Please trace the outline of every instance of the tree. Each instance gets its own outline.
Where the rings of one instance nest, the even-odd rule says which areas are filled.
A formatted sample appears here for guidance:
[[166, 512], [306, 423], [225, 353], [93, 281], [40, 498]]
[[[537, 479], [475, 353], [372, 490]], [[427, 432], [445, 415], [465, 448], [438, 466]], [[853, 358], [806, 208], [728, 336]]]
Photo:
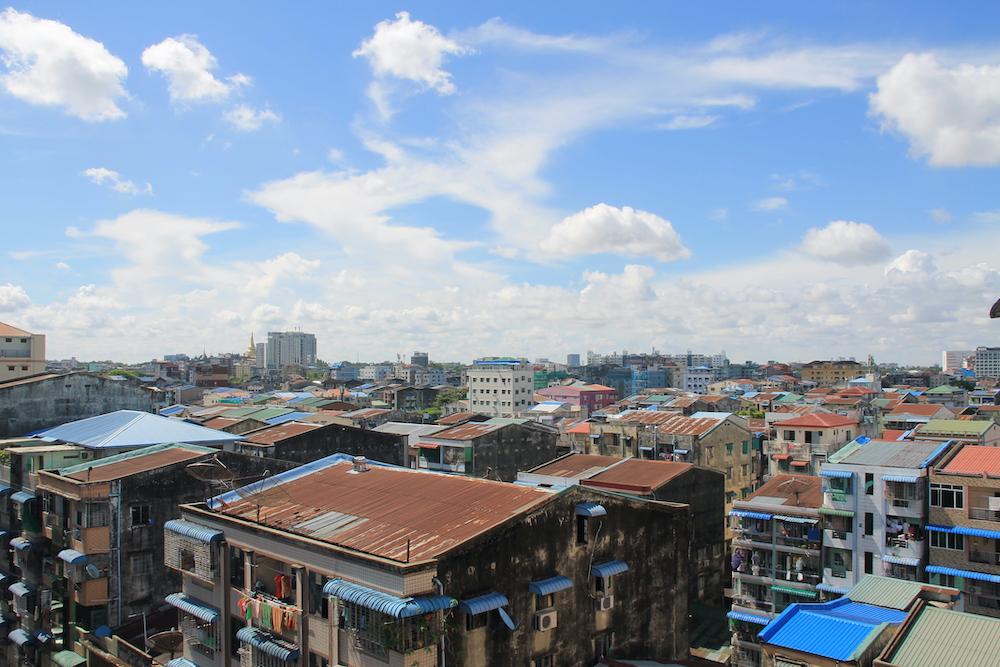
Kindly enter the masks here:
[[457, 388], [443, 391], [438, 394], [432, 406], [423, 411], [433, 419], [437, 420], [441, 416], [444, 406], [459, 400], [464, 400], [467, 396], [468, 392], [468, 388]]

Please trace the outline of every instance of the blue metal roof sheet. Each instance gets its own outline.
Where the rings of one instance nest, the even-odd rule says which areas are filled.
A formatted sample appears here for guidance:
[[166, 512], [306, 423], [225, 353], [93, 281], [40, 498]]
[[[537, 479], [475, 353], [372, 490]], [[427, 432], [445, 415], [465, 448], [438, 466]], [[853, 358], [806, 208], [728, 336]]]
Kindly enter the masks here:
[[37, 497], [32, 493], [24, 491], [20, 491], [11, 495], [11, 500], [18, 503], [25, 503], [37, 500]]
[[842, 588], [822, 583], [816, 585], [816, 589], [821, 591], [843, 595], [847, 594], [850, 590], [850, 588]]
[[927, 566], [926, 572], [931, 573], [942, 574], [991, 582], [996, 583], [1000, 583], [1000, 575], [994, 575], [971, 571], [962, 570], [954, 568], [938, 566]]
[[613, 560], [605, 563], [592, 565], [590, 572], [592, 576], [604, 578], [622, 573], [629, 570], [629, 565], [619, 560]]
[[749, 518], [765, 520], [770, 520], [773, 515], [764, 513], [740, 510], [730, 510], [729, 515], [730, 516], [745, 518]]
[[164, 525], [164, 528], [171, 531], [199, 541], [209, 543], [221, 541], [225, 535], [222, 531], [206, 527], [199, 524], [180, 519], [168, 520]]
[[881, 478], [884, 481], [896, 482], [913, 483], [917, 483], [918, 478], [914, 476], [892, 475], [882, 475]]
[[819, 522], [819, 518], [796, 517], [781, 515], [774, 515], [774, 518], [782, 521], [787, 522], [805, 524], [815, 524]]
[[837, 660], [849, 660], [855, 658], [877, 638], [884, 629], [884, 624], [898, 625], [906, 618], [905, 612], [852, 602], [846, 597], [831, 602], [814, 604], [792, 604], [759, 633], [758, 637], [764, 642]]
[[735, 611], [729, 611], [726, 616], [731, 619], [744, 621], [761, 625], [767, 625], [772, 620], [766, 617], [762, 617], [746, 613]]
[[909, 557], [902, 557], [886, 554], [881, 557], [881, 561], [896, 564], [917, 567], [920, 563], [920, 559]]
[[528, 587], [530, 592], [539, 595], [548, 595], [572, 587], [574, 583], [569, 578], [562, 576], [557, 576], [547, 579], [529, 583]]
[[35, 595], [34, 591], [22, 582], [18, 582], [9, 586], [8, 589], [11, 593], [17, 597], [30, 597]]
[[16, 628], [6, 635], [10, 641], [20, 646], [31, 641], [31, 637], [26, 630], [20, 628]]
[[287, 662], [295, 660], [300, 656], [298, 647], [255, 627], [249, 626], [240, 629], [237, 633], [237, 640], [250, 645], [274, 657]]
[[853, 477], [853, 473], [847, 471], [833, 470], [821, 470], [820, 475], [825, 477], [842, 478], [849, 478]]
[[129, 447], [138, 447], [175, 442], [184, 443], [225, 442], [243, 440], [241, 436], [233, 435], [184, 421], [144, 412], [129, 410], [121, 410], [84, 419], [39, 431], [35, 435], [48, 441], [61, 441], [93, 449], [109, 449]]
[[402, 598], [337, 578], [326, 583], [323, 588], [324, 594], [337, 597], [383, 613], [396, 618], [404, 618], [456, 606], [458, 602], [453, 598], [446, 596], [427, 596]]
[[18, 550], [29, 550], [33, 548], [33, 543], [27, 539], [23, 537], [18, 536], [11, 539], [9, 543], [11, 546]]
[[12, 490], [10, 486], [4, 485], [0, 485], [0, 495], [9, 494]]
[[306, 412], [291, 412], [286, 414], [277, 416], [269, 419], [264, 420], [267, 424], [275, 425], [294, 420], [301, 419], [311, 416], [312, 413]]
[[210, 623], [214, 623], [218, 621], [221, 615], [219, 610], [186, 595], [182, 593], [174, 593], [166, 596], [165, 601], [169, 604], [181, 610], [191, 614], [202, 620]]
[[74, 564], [84, 562], [87, 558], [86, 554], [80, 552], [72, 549], [64, 549], [58, 553], [58, 558], [68, 563]]
[[477, 614], [482, 613], [508, 605], [509, 601], [505, 596], [497, 592], [492, 592], [485, 595], [469, 599], [459, 601], [458, 606], [459, 611], [469, 614]]
[[608, 514], [606, 508], [599, 504], [587, 502], [589, 503], [581, 503], [576, 505], [575, 512], [578, 515], [589, 517], [595, 517]]
[[925, 528], [930, 531], [966, 535], [994, 539], [1000, 539], [1000, 531], [996, 531], [958, 526], [947, 526], [928, 524]]

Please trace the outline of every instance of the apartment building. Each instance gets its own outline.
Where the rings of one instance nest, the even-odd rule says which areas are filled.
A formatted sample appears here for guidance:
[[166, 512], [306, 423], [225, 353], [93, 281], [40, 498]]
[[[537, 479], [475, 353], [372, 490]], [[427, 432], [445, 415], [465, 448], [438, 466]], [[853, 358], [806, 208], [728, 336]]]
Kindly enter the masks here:
[[41, 334], [33, 334], [4, 323], [0, 322], [0, 382], [8, 380], [17, 379], [45, 372], [45, 336]]
[[803, 365], [800, 370], [801, 379], [805, 382], [813, 382], [822, 387], [829, 387], [864, 376], [867, 368], [856, 361], [848, 360], [831, 360], [829, 361], [814, 361]]
[[466, 371], [468, 387], [469, 410], [493, 417], [513, 417], [525, 411], [534, 405], [534, 381], [533, 370], [529, 365], [513, 360], [491, 360], [487, 361], [476, 361]]
[[279, 371], [286, 365], [302, 365], [306, 366], [315, 364], [317, 359], [317, 345], [315, 335], [298, 331], [290, 332], [268, 332], [266, 356], [266, 364], [268, 369]]
[[774, 423], [776, 438], [767, 445], [770, 465], [769, 473], [773, 475], [787, 473], [818, 475], [824, 462], [834, 453], [857, 436], [864, 434], [858, 421], [834, 413], [814, 413]]
[[199, 667], [306, 665], [504, 666], [592, 664], [607, 656], [623, 659], [650, 656], [671, 660], [687, 657], [687, 545], [691, 527], [687, 507], [623, 496], [577, 486], [563, 492], [371, 464], [360, 458], [348, 463], [332, 456], [275, 477], [272, 481], [181, 508], [181, 517], [166, 524], [166, 565], [183, 575], [183, 588], [166, 599], [180, 610], [185, 660]]

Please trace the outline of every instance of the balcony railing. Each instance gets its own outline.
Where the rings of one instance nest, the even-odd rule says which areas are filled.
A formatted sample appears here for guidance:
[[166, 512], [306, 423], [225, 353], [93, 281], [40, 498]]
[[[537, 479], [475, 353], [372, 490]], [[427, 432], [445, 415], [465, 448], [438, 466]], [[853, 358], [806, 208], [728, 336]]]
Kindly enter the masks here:
[[997, 566], [1000, 565], [1000, 553], [974, 550], [969, 550], [969, 562], [988, 564]]
[[764, 544], [772, 544], [772, 533], [768, 532], [750, 531], [745, 528], [739, 528], [734, 531], [733, 540], [747, 541]]
[[1000, 522], [1000, 511], [981, 507], [969, 507], [969, 518], [972, 519]]

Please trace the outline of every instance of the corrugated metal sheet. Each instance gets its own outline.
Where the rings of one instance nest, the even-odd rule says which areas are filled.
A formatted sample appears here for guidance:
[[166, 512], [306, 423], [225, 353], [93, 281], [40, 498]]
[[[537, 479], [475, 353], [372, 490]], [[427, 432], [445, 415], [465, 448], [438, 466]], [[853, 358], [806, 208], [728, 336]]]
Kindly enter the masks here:
[[219, 610], [186, 595], [182, 593], [174, 593], [166, 596], [165, 601], [169, 604], [175, 607], [193, 615], [200, 619], [210, 623], [214, 623], [218, 621], [221, 615]]
[[887, 656], [888, 661], [899, 667], [940, 667], [944, 665], [959, 665], [963, 667], [996, 667], [1000, 653], [1000, 619], [936, 608], [928, 606], [923, 609], [905, 636], [892, 653]]
[[286, 662], [298, 659], [299, 655], [299, 648], [292, 644], [255, 627], [249, 626], [240, 629], [236, 636], [239, 641], [252, 646], [270, 655]]
[[465, 441], [474, 439], [509, 426], [509, 424], [502, 424], [478, 422], [467, 422], [467, 423], [449, 428], [433, 435], [433, 439], [443, 439], [459, 441]]
[[479, 614], [509, 605], [508, 599], [503, 595], [497, 592], [492, 592], [485, 595], [469, 599], [459, 601], [458, 610], [468, 614]]
[[179, 519], [167, 521], [164, 525], [164, 529], [201, 542], [210, 543], [221, 541], [225, 534], [221, 531], [203, 526], [199, 524]]
[[64, 549], [58, 553], [57, 557], [65, 562], [73, 564], [76, 563], [83, 563], [87, 558], [86, 554], [80, 552], [72, 549]]
[[926, 527], [927, 530], [937, 532], [957, 534], [994, 539], [1000, 539], [1000, 531], [995, 531], [959, 526], [948, 526], [929, 524]]
[[899, 610], [907, 609], [916, 597], [920, 595], [924, 584], [877, 575], [866, 575], [846, 594], [848, 598], [855, 602]]
[[232, 442], [243, 438], [186, 422], [139, 411], [121, 410], [57, 426], [37, 433], [37, 437], [50, 441], [61, 441], [93, 449], [105, 449], [146, 446], [167, 443]]
[[643, 424], [657, 426], [657, 433], [662, 436], [677, 435], [691, 435], [698, 436], [705, 435], [714, 428], [725, 422], [725, 420], [713, 419], [698, 419], [684, 416], [674, 412], [651, 411], [645, 410], [629, 410], [613, 418], [615, 423]]
[[746, 613], [735, 611], [729, 611], [726, 616], [731, 619], [738, 620], [761, 625], [767, 625], [772, 620], [766, 617], [762, 617]]
[[942, 468], [941, 472], [946, 473], [971, 474], [979, 475], [984, 474], [1000, 475], [1000, 448], [975, 445], [966, 445]]
[[555, 576], [547, 579], [529, 583], [528, 587], [529, 591], [537, 595], [547, 595], [573, 587], [573, 582], [569, 578], [562, 576]]
[[105, 482], [122, 478], [201, 458], [216, 451], [211, 448], [173, 444], [161, 447], [157, 446], [107, 458], [61, 470], [60, 476], [80, 482]]
[[908, 441], [904, 442], [883, 440], [872, 440], [840, 459], [840, 463], [901, 468], [918, 468], [923, 461], [939, 447], [939, 443], [927, 443]]
[[730, 510], [729, 516], [731, 516], [764, 520], [770, 520], [773, 515], [764, 513], [740, 510]]
[[269, 424], [275, 425], [304, 418], [312, 415], [314, 413], [306, 412], [291, 412], [262, 420]]
[[672, 480], [693, 468], [692, 464], [687, 463], [637, 459], [632, 458], [624, 461], [587, 479], [583, 485], [626, 492], [649, 493], [667, 484]]
[[246, 441], [253, 444], [266, 445], [272, 445], [284, 440], [301, 434], [307, 432], [322, 428], [322, 424], [310, 423], [286, 423], [257, 431], [245, 437]]
[[448, 609], [459, 604], [456, 599], [446, 596], [425, 596], [417, 598], [402, 598], [373, 589], [362, 585], [344, 581], [338, 578], [327, 582], [323, 588], [324, 594], [334, 596], [386, 614], [395, 618], [404, 618], [439, 610]]
[[575, 514], [588, 517], [594, 517], [606, 515], [607, 511], [605, 507], [599, 504], [587, 502], [578, 504], [575, 507]]
[[604, 578], [623, 573], [628, 571], [629, 567], [625, 562], [616, 559], [605, 563], [592, 565], [590, 572], [591, 576]]
[[223, 496], [224, 504], [213, 501], [213, 507], [225, 514], [256, 522], [259, 512], [260, 523], [276, 529], [311, 536], [300, 527], [310, 521], [329, 529], [325, 522], [328, 515], [335, 522], [347, 515], [361, 519], [322, 539], [334, 544], [399, 561], [416, 561], [437, 556], [521, 513], [547, 502], [555, 496], [552, 491], [478, 479], [371, 465], [366, 472], [355, 474], [351, 462], [330, 463], [321, 460], [269, 479], [287, 492], [288, 501], [277, 507], [261, 507], [235, 493]]
[[[605, 456], [574, 453], [559, 458], [530, 470], [531, 474], [559, 477], [575, 477], [596, 472], [622, 461], [620, 458]], [[590, 433], [588, 428], [584, 433]]]
[[962, 570], [954, 568], [939, 566], [928, 566], [925, 570], [929, 573], [942, 574], [984, 581], [988, 581], [994, 583], [1000, 583], [1000, 575], [995, 575], [978, 572]]

